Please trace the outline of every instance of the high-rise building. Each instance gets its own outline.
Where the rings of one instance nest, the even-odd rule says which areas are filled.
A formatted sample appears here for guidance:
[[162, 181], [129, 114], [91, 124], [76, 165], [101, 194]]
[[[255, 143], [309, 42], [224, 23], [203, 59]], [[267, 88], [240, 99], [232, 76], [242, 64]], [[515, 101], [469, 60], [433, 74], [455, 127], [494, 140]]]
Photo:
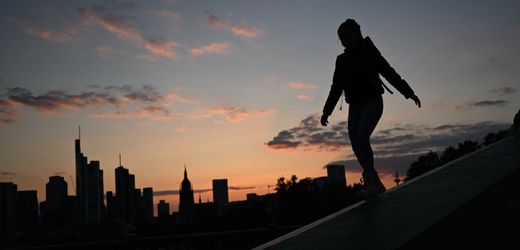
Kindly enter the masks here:
[[47, 227], [61, 227], [72, 220], [71, 216], [73, 216], [74, 210], [68, 206], [68, 186], [66, 182], [63, 177], [59, 176], [51, 176], [46, 186], [46, 195], [45, 193], [46, 200], [40, 203], [40, 211], [44, 225]]
[[106, 191], [106, 216], [108, 220], [113, 221], [116, 217], [118, 207], [117, 202], [117, 200], [112, 191], [108, 191], [107, 193]]
[[145, 219], [149, 219], [153, 218], [154, 214], [153, 203], [153, 189], [152, 187], [143, 188], [142, 202], [143, 214], [143, 215]]
[[157, 206], [158, 210], [158, 214], [159, 218], [166, 217], [170, 215], [170, 204], [166, 202], [164, 201], [166, 200], [160, 200], [160, 201]]
[[227, 179], [214, 179], [212, 181], [213, 199], [214, 203], [220, 206], [226, 205], [229, 201], [228, 194], [228, 183]]
[[[135, 188], [135, 175], [131, 174], [128, 169], [124, 168], [121, 164], [121, 155], [119, 165], [115, 170], [116, 188], [115, 198], [117, 205], [116, 214], [116, 218], [121, 221], [129, 222], [133, 222], [139, 219], [143, 218], [141, 211], [142, 211], [142, 203], [141, 190]], [[152, 210], [153, 208], [153, 200], [152, 202]]]
[[39, 205], [37, 197], [37, 190], [28, 190], [24, 191], [17, 191], [17, 203], [18, 223], [17, 228], [19, 233], [27, 233], [33, 231], [37, 228], [38, 222], [38, 205]]
[[66, 201], [68, 194], [68, 187], [67, 183], [63, 177], [59, 176], [51, 176], [46, 186], [46, 210], [49, 211], [63, 212], [65, 208]]
[[75, 151], [76, 173], [76, 193], [78, 205], [78, 211], [79, 221], [82, 223], [86, 223], [87, 221], [88, 201], [87, 198], [87, 157], [85, 157], [81, 151], [80, 136], [75, 141]]
[[17, 199], [17, 185], [11, 182], [0, 182], [0, 238], [9, 238], [14, 237], [17, 229], [18, 220]]
[[98, 222], [104, 218], [105, 209], [104, 200], [103, 172], [100, 167], [100, 161], [90, 161], [88, 165], [87, 172], [87, 178], [88, 182], [87, 186], [88, 194], [87, 192], [88, 200], [88, 222]]
[[91, 161], [89, 164], [87, 158], [81, 151], [81, 138], [79, 133], [79, 137], [75, 141], [76, 180], [76, 189], [80, 223], [98, 222], [103, 218], [105, 206], [104, 207], [103, 176], [103, 171], [101, 170], [99, 161]]
[[179, 197], [180, 202], [179, 203], [179, 213], [184, 213], [188, 212], [193, 208], [194, 204], [194, 196], [192, 187], [191, 183], [188, 178], [187, 171], [185, 165], [184, 172], [184, 178], [182, 181], [180, 186]]
[[135, 187], [131, 185], [129, 170], [120, 165], [120, 166], [115, 169], [116, 195], [117, 202], [117, 206], [118, 206], [116, 214], [116, 218], [122, 221], [130, 221], [130, 204], [131, 204], [130, 200], [133, 196], [133, 191]]
[[346, 185], [345, 168], [344, 165], [335, 165], [331, 164], [326, 166], [327, 168], [327, 176], [329, 180], [329, 183], [343, 186], [347, 186]]

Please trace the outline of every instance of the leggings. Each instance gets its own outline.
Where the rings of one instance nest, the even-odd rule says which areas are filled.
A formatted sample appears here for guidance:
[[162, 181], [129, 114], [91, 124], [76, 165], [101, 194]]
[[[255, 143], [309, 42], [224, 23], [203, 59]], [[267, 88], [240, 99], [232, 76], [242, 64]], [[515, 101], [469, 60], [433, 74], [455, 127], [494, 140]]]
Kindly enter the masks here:
[[349, 105], [348, 124], [348, 130], [349, 136], [353, 150], [359, 162], [363, 169], [364, 173], [367, 177], [377, 177], [377, 173], [374, 167], [374, 157], [370, 142], [370, 137], [376, 126], [383, 112], [383, 103], [382, 96], [378, 94], [378, 96], [360, 103], [352, 103]]

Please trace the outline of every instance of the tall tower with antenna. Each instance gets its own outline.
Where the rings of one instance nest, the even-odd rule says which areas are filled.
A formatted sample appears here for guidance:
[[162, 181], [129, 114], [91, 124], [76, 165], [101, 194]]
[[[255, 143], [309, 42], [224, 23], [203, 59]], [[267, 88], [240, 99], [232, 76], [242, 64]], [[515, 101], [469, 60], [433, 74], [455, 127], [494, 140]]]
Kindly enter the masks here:
[[99, 222], [104, 215], [104, 211], [105, 209], [103, 192], [104, 194], [103, 179], [103, 171], [101, 170], [99, 161], [89, 161], [83, 153], [81, 149], [81, 130], [79, 125], [78, 127], [78, 137], [75, 141], [75, 157], [76, 183], [76, 194], [77, 198], [79, 222], [83, 224], [91, 222]]
[[78, 204], [79, 220], [82, 224], [87, 222], [88, 206], [88, 201], [87, 178], [87, 157], [82, 154], [81, 147], [81, 133], [80, 126], [78, 126], [78, 137], [75, 141], [75, 149], [76, 183], [76, 189], [75, 187], [77, 198]]

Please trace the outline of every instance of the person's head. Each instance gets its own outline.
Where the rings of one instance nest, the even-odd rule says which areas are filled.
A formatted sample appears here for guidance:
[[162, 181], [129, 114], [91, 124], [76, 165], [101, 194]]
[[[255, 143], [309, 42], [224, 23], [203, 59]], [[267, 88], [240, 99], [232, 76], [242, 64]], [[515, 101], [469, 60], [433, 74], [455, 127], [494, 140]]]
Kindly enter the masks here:
[[357, 45], [357, 43], [363, 39], [361, 33], [360, 26], [355, 20], [351, 19], [348, 19], [340, 25], [338, 29], [338, 35], [341, 42], [344, 47], [353, 47]]

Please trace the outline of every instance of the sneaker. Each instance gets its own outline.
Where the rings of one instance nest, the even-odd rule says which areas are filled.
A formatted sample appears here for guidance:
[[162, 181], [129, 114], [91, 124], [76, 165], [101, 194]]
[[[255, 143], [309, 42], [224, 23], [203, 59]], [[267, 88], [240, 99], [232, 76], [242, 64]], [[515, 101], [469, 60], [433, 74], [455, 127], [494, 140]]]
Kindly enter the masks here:
[[363, 173], [362, 182], [362, 187], [356, 194], [357, 196], [366, 197], [374, 197], [386, 191], [385, 187], [380, 180], [377, 175], [375, 176], [368, 176], [367, 174]]

